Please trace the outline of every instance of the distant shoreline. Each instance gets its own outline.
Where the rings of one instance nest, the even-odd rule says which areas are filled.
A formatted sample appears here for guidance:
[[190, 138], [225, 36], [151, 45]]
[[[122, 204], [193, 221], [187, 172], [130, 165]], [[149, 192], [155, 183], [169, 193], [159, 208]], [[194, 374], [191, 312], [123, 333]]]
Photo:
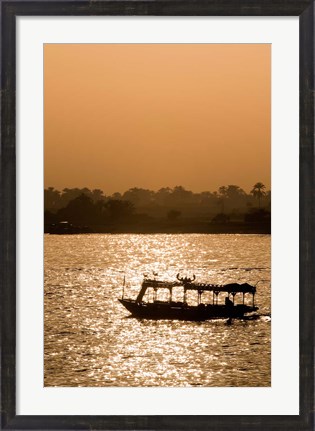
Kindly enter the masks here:
[[234, 223], [229, 223], [216, 224], [208, 223], [202, 223], [186, 225], [171, 225], [166, 223], [163, 225], [146, 224], [132, 225], [134, 226], [119, 224], [120, 225], [103, 226], [77, 227], [73, 227], [72, 231], [67, 231], [60, 229], [53, 228], [49, 226], [45, 226], [45, 233], [54, 234], [96, 234], [100, 233], [119, 234], [200, 234], [271, 234], [271, 227], [270, 223]]

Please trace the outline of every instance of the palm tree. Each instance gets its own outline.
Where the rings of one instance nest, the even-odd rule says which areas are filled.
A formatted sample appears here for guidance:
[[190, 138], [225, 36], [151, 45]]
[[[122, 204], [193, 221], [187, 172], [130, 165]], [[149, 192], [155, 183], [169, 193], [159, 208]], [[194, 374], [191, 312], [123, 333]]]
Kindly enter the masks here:
[[58, 210], [60, 207], [60, 203], [61, 199], [60, 196], [60, 192], [52, 187], [47, 187], [49, 188], [44, 190], [44, 206], [45, 210]]
[[218, 202], [221, 206], [221, 211], [222, 215], [224, 213], [225, 205], [225, 201], [228, 197], [228, 188], [225, 186], [220, 186], [218, 190], [219, 201]]
[[123, 200], [132, 202], [136, 207], [143, 207], [149, 205], [152, 201], [154, 196], [154, 192], [150, 190], [140, 188], [136, 187], [133, 187], [125, 192], [123, 195]]
[[91, 196], [94, 202], [100, 201], [104, 199], [104, 195], [102, 190], [98, 189], [93, 189], [91, 193]]
[[172, 201], [172, 189], [169, 187], [162, 187], [157, 191], [155, 195], [155, 199], [157, 204], [163, 206], [167, 205], [168, 203]]
[[258, 198], [259, 206], [259, 210], [261, 207], [261, 199], [264, 195], [265, 197], [265, 193], [264, 189], [266, 188], [264, 184], [260, 182], [257, 182], [253, 187], [253, 188], [250, 193], [255, 197]]

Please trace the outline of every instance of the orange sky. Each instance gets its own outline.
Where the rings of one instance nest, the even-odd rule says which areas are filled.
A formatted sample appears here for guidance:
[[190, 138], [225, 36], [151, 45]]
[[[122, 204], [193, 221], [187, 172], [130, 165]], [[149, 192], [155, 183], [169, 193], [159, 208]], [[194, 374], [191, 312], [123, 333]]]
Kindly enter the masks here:
[[76, 187], [101, 188], [107, 195], [117, 191], [122, 192], [132, 187], [138, 187], [156, 190], [162, 187], [180, 185], [195, 192], [208, 190], [213, 192], [222, 185], [235, 184], [249, 191], [256, 182], [261, 181], [270, 189], [271, 80], [271, 46], [251, 44], [163, 44], [75, 44], [49, 44], [44, 46], [44, 137], [45, 159], [45, 187], [52, 186], [60, 190], [66, 187]]

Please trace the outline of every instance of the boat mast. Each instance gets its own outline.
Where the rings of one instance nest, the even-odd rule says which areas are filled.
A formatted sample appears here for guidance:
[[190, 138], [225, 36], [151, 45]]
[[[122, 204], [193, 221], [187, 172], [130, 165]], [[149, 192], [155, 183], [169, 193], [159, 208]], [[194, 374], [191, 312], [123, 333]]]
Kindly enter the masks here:
[[122, 290], [122, 299], [124, 299], [124, 295], [125, 281], [125, 274], [124, 276]]

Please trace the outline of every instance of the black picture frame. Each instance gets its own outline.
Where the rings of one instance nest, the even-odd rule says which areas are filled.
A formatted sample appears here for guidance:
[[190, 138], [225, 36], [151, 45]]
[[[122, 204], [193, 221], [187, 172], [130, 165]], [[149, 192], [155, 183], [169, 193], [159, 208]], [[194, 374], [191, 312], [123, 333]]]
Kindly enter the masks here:
[[[314, 212], [315, 179], [314, 164], [314, 2], [306, 0], [162, 0], [58, 1], [30, 1], [0, 0], [1, 6], [1, 106], [0, 199], [1, 205], [0, 244], [1, 370], [1, 429], [49, 430], [53, 429], [138, 430], [240, 430], [244, 431], [293, 430], [314, 430], [314, 313], [315, 257], [314, 253], [315, 237]], [[15, 17], [22, 16], [58, 16], [127, 15], [170, 16], [298, 16], [300, 25], [300, 225], [300, 287], [299, 291], [300, 387], [300, 414], [291, 416], [253, 416], [249, 414], [245, 416], [20, 416], [16, 415], [16, 255], [16, 175], [15, 74], [16, 60], [15, 39]]]

